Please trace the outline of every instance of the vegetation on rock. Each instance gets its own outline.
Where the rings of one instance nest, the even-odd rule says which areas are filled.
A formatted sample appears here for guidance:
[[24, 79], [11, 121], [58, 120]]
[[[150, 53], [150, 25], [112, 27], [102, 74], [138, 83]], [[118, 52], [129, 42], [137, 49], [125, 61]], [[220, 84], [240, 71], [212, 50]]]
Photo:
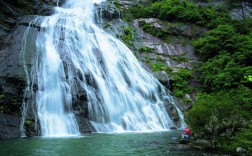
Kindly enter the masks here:
[[[229, 8], [234, 8], [243, 9], [245, 5], [250, 7], [251, 1], [231, 1], [227, 0], [224, 4], [213, 6], [206, 5], [206, 6], [199, 5], [191, 1], [170, 0], [141, 4], [130, 8], [134, 18], [157, 18], [161, 20], [194, 24], [209, 29], [203, 35], [193, 38], [193, 44], [195, 51], [201, 59], [201, 66], [195, 70], [199, 71], [200, 75], [200, 79], [202, 86], [201, 92], [197, 97], [192, 109], [186, 112], [186, 121], [199, 138], [204, 138], [216, 141], [224, 148], [234, 151], [238, 147], [245, 148], [247, 151], [252, 152], [251, 146], [252, 141], [248, 139], [251, 135], [252, 103], [252, 83], [251, 79], [252, 73], [252, 19], [248, 18], [244, 14], [243, 19], [238, 20], [232, 19], [229, 15]], [[172, 90], [175, 96], [181, 97], [188, 92], [189, 81], [193, 74], [190, 70], [181, 69], [177, 72], [173, 73], [173, 86]], [[164, 40], [170, 35], [169, 31], [157, 30], [150, 24], [145, 22], [140, 22], [141, 28], [145, 31]]]

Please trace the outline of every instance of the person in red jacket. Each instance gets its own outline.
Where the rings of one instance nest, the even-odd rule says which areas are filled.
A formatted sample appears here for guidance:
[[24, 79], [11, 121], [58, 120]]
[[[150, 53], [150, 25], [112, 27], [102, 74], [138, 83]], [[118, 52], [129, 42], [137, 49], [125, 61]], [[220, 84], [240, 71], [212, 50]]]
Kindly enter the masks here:
[[183, 134], [182, 133], [182, 138], [185, 139], [189, 140], [190, 138], [191, 133], [189, 129], [190, 128], [185, 128], [185, 130]]

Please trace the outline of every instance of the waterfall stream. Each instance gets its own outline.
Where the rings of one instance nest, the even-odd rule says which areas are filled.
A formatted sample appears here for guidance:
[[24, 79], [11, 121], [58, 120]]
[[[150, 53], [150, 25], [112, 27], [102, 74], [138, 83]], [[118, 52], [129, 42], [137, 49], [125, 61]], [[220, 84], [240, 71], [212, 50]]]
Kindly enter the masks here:
[[[32, 71], [33, 76], [30, 81], [37, 85], [37, 90], [35, 94], [35, 100], [37, 113], [41, 129], [41, 136], [57, 136], [80, 135], [79, 128], [73, 112], [73, 101], [79, 93], [84, 91], [88, 100], [89, 120], [97, 132], [153, 131], [157, 131], [168, 130], [174, 124], [165, 109], [164, 103], [167, 102], [171, 105], [175, 105], [173, 98], [169, 93], [158, 81], [155, 77], [144, 69], [136, 58], [131, 50], [118, 39], [112, 35], [107, 33], [95, 24], [95, 17], [94, 3], [98, 3], [103, 0], [67, 0], [65, 4], [61, 7], [56, 7], [54, 15], [43, 18], [40, 27], [40, 31], [37, 37], [36, 44], [38, 56], [34, 60], [34, 65]], [[177, 109], [182, 121], [184, 115]]]

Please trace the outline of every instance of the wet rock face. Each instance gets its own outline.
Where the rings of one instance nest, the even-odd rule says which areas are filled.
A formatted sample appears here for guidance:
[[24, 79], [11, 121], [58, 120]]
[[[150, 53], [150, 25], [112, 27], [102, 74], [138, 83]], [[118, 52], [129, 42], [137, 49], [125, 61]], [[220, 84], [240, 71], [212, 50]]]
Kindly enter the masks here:
[[117, 6], [116, 7], [115, 1], [111, 0], [107, 0], [109, 1], [105, 1], [99, 4], [96, 4], [96, 8], [99, 16], [106, 19], [112, 21], [110, 20], [115, 19], [120, 18], [122, 10]]
[[181, 127], [181, 121], [176, 107], [174, 107], [176, 106], [172, 104], [167, 101], [164, 101], [164, 105], [167, 112], [174, 124], [177, 128]]
[[[156, 18], [143, 18], [139, 19], [133, 19], [133, 21], [129, 23], [119, 19], [115, 19], [109, 20], [105, 19], [106, 23], [101, 26], [108, 32], [110, 32], [123, 41], [123, 35], [125, 37], [124, 28], [128, 28], [132, 30], [133, 34], [132, 45], [128, 46], [134, 53], [142, 65], [146, 70], [150, 72], [168, 89], [172, 89], [175, 81], [172, 74], [177, 72], [182, 68], [188, 70], [192, 70], [194, 66], [198, 64], [198, 56], [195, 55], [193, 46], [192, 45], [192, 40], [202, 35], [206, 30], [205, 28], [195, 25], [187, 23], [171, 22], [160, 20]], [[128, 9], [138, 3], [140, 2], [136, 0], [128, 1], [130, 0], [119, 0], [119, 2], [124, 9]], [[191, 107], [191, 103], [184, 106], [182, 97], [180, 100], [179, 97], [176, 103], [183, 103], [179, 107], [181, 111], [186, 110]], [[189, 81], [190, 85], [195, 86], [199, 85], [199, 82], [197, 78], [193, 78], [195, 79]], [[174, 116], [174, 120], [176, 120], [175, 113], [169, 108], [167, 108], [168, 113], [170, 111], [171, 116]], [[192, 96], [191, 100], [187, 101], [193, 102], [195, 94], [191, 93], [186, 93], [191, 96]], [[127, 13], [123, 15], [127, 17]], [[187, 97], [184, 98], [188, 99]]]
[[76, 118], [79, 128], [79, 130], [81, 134], [90, 133], [94, 131], [94, 129], [87, 119], [83, 116], [76, 116]]
[[[40, 29], [40, 20], [30, 25], [30, 22], [36, 18], [35, 14], [46, 16], [54, 13], [54, 6], [63, 4], [64, 0], [42, 0], [30, 1], [32, 2], [4, 0], [0, 2], [1, 6], [0, 11], [0, 53], [0, 114], [5, 114], [12, 115], [20, 119], [17, 125], [19, 132], [20, 126], [23, 99], [26, 104], [27, 110], [24, 122], [25, 135], [28, 136], [40, 135], [40, 128], [35, 106], [36, 84], [34, 84], [33, 88], [29, 88], [30, 91], [25, 93], [27, 77], [33, 76], [25, 73], [24, 66], [29, 72], [33, 65], [33, 59], [37, 54], [38, 50], [36, 46], [36, 39]], [[73, 110], [77, 118], [82, 120], [76, 120], [78, 121], [81, 132], [90, 132], [87, 119], [88, 115], [88, 106], [85, 91], [78, 89], [77, 95], [73, 96]], [[13, 136], [4, 136], [9, 134], [3, 132], [0, 139], [6, 138], [10, 138]], [[9, 125], [2, 128], [0, 124], [0, 129], [7, 130]], [[29, 10], [25, 10], [27, 6], [30, 6]], [[17, 136], [21, 136], [18, 132]], [[35, 15], [26, 15], [28, 14], [33, 14]], [[82, 79], [79, 76], [78, 79]], [[4, 119], [7, 116], [3, 116]], [[76, 83], [78, 85], [77, 80]]]
[[[18, 1], [2, 0], [0, 3], [1, 6], [0, 11], [0, 117], [0, 139], [13, 138], [20, 137], [20, 123], [22, 108], [23, 98], [27, 102], [33, 102], [32, 96], [23, 97], [26, 86], [26, 75], [24, 69], [24, 65], [29, 70], [33, 64], [32, 59], [36, 53], [36, 45], [35, 43], [38, 31], [39, 31], [39, 22], [38, 25], [32, 25], [29, 29], [29, 31], [27, 31], [29, 24], [36, 16], [25, 16], [28, 14], [33, 14], [48, 15], [54, 12], [52, 5], [56, 4], [52, 1], [46, 1], [41, 0], [29, 1]], [[33, 112], [34, 108], [28, 108], [27, 119], [24, 126], [27, 130], [25, 135], [30, 136], [37, 135], [38, 129], [36, 129], [38, 124], [35, 121], [35, 117]], [[26, 40], [24, 40], [24, 35], [26, 35]], [[22, 49], [25, 47], [27, 49]]]
[[[16, 118], [18, 118], [18, 125], [15, 126], [17, 127], [14, 131], [19, 130], [20, 121], [21, 115], [22, 110], [21, 109], [23, 101], [24, 90], [26, 86], [26, 77], [24, 69], [25, 64], [29, 69], [32, 65], [32, 58], [36, 51], [35, 46], [35, 38], [37, 33], [37, 29], [31, 28], [29, 33], [27, 35], [27, 42], [26, 47], [30, 50], [27, 50], [27, 53], [22, 53], [24, 31], [25, 32], [28, 27], [20, 25], [14, 30], [9, 33], [1, 42], [0, 51], [0, 97], [1, 95], [0, 102], [0, 114], [6, 114], [11, 115]], [[0, 136], [0, 138], [6, 138], [17, 137], [14, 135], [10, 135], [7, 133], [2, 133], [6, 135]], [[4, 127], [0, 126], [0, 129], [6, 130], [12, 126], [6, 124]], [[9, 120], [9, 116], [3, 116], [3, 119]], [[19, 135], [19, 133], [14, 133]]]
[[20, 137], [19, 120], [19, 116], [10, 115], [0, 114], [0, 139], [5, 139], [16, 138]]
[[[188, 29], [192, 27], [188, 25], [180, 25], [177, 27], [178, 24], [168, 23], [164, 23], [158, 19], [152, 18], [146, 19], [138, 19], [134, 20], [133, 26], [137, 28], [135, 34], [135, 39], [133, 43], [135, 48], [139, 49], [143, 47], [148, 47], [154, 50], [151, 52], [138, 52], [140, 60], [143, 64], [147, 64], [152, 71], [153, 71], [153, 65], [159, 64], [165, 67], [169, 67], [171, 71], [176, 71], [180, 68], [192, 69], [192, 63], [199, 59], [194, 55], [194, 51], [193, 46], [187, 43], [188, 37], [190, 38], [194, 36], [191, 29]], [[162, 84], [169, 88], [170, 81], [171, 77], [169, 71], [162, 70], [153, 72], [156, 77]], [[150, 33], [143, 30], [141, 25], [143, 22], [148, 24], [152, 26], [156, 33], [162, 30], [165, 32], [169, 32], [169, 35], [166, 34], [169, 38], [163, 40], [158, 36], [154, 36]], [[185, 37], [178, 38], [177, 35], [181, 36], [183, 33]], [[177, 61], [182, 58], [186, 61]], [[163, 41], [168, 39], [170, 41]]]

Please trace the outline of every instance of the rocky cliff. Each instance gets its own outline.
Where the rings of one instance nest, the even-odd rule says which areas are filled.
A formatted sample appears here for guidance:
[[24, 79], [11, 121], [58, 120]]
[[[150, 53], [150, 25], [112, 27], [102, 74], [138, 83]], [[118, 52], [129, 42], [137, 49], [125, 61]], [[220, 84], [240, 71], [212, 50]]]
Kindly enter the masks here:
[[[39, 15], [44, 16], [53, 14], [54, 10], [53, 9], [57, 2], [45, 0], [25, 1], [20, 1], [0, 0], [0, 50], [0, 116], [1, 114], [0, 123], [0, 138], [4, 139], [20, 137], [20, 122], [22, 111], [22, 107], [23, 99], [27, 101], [28, 95], [24, 96], [24, 91], [26, 87], [26, 78], [25, 73], [24, 66], [31, 67], [32, 65], [31, 59], [35, 53], [36, 48], [35, 43], [36, 36], [39, 30], [39, 29], [35, 24], [29, 27], [29, 23]], [[31, 118], [26, 121], [26, 126], [31, 127], [27, 129], [34, 129], [35, 125], [33, 123], [34, 119]], [[24, 47], [28, 49], [26, 53], [24, 53]], [[27, 133], [33, 133], [32, 131]]]
[[97, 22], [108, 32], [113, 34], [127, 44], [128, 46], [134, 53], [145, 69], [153, 73], [160, 82], [169, 89], [173, 91], [172, 94], [178, 97], [178, 103], [187, 103], [187, 105], [182, 104], [180, 109], [184, 110], [190, 108], [193, 99], [197, 91], [184, 91], [187, 90], [193, 90], [192, 86], [197, 88], [199, 84], [197, 76], [192, 74], [191, 77], [184, 81], [189, 84], [182, 86], [186, 89], [179, 93], [177, 92], [176, 83], [178, 82], [177, 77], [180, 73], [181, 69], [184, 71], [188, 71], [192, 73], [194, 67], [199, 65], [198, 55], [196, 57], [192, 44], [192, 40], [202, 35], [207, 29], [190, 23], [176, 22], [173, 21], [169, 22], [154, 18], [146, 18], [134, 19], [130, 13], [129, 8], [145, 1], [133, 1], [121, 0], [117, 1], [109, 0], [99, 5], [97, 5], [99, 14], [103, 19]]
[[[0, 139], [15, 138], [20, 136], [20, 122], [23, 122], [26, 136], [39, 135], [39, 128], [34, 111], [32, 92], [37, 88], [26, 88], [27, 84], [26, 74], [24, 68], [30, 69], [32, 65], [32, 59], [36, 53], [35, 39], [40, 29], [38, 16], [47, 16], [53, 14], [53, 7], [64, 2], [57, 3], [57, 1], [43, 0], [37, 0], [33, 2], [25, 1], [20, 1], [0, 0], [0, 31], [0, 116]], [[173, 80], [172, 73], [177, 73], [181, 68], [189, 70], [197, 63], [197, 58], [194, 54], [194, 50], [190, 43], [191, 39], [201, 34], [205, 29], [190, 24], [180, 23], [169, 23], [153, 18], [126, 20], [121, 20], [127, 18], [127, 9], [140, 1], [129, 1], [125, 0], [115, 1], [110, 0], [97, 5], [97, 12], [101, 16], [97, 18], [97, 24], [104, 28], [107, 32], [111, 33], [123, 41], [135, 54], [145, 69], [153, 73], [159, 80], [159, 81], [169, 89], [173, 88], [172, 84]], [[90, 132], [90, 126], [87, 120], [88, 115], [87, 100], [84, 92], [80, 91], [73, 103], [74, 107], [74, 111], [80, 128], [81, 133]], [[175, 108], [170, 106], [168, 103], [166, 108], [175, 123], [179, 124], [179, 118]], [[180, 102], [186, 99], [189, 104], [180, 106], [182, 110], [190, 107], [192, 96], [188, 93], [182, 95]], [[27, 107], [27, 117], [21, 121], [22, 111], [22, 106]], [[192, 80], [191, 83], [197, 84], [197, 80]], [[22, 105], [24, 102], [29, 105]], [[36, 19], [33, 23], [30, 22]]]

